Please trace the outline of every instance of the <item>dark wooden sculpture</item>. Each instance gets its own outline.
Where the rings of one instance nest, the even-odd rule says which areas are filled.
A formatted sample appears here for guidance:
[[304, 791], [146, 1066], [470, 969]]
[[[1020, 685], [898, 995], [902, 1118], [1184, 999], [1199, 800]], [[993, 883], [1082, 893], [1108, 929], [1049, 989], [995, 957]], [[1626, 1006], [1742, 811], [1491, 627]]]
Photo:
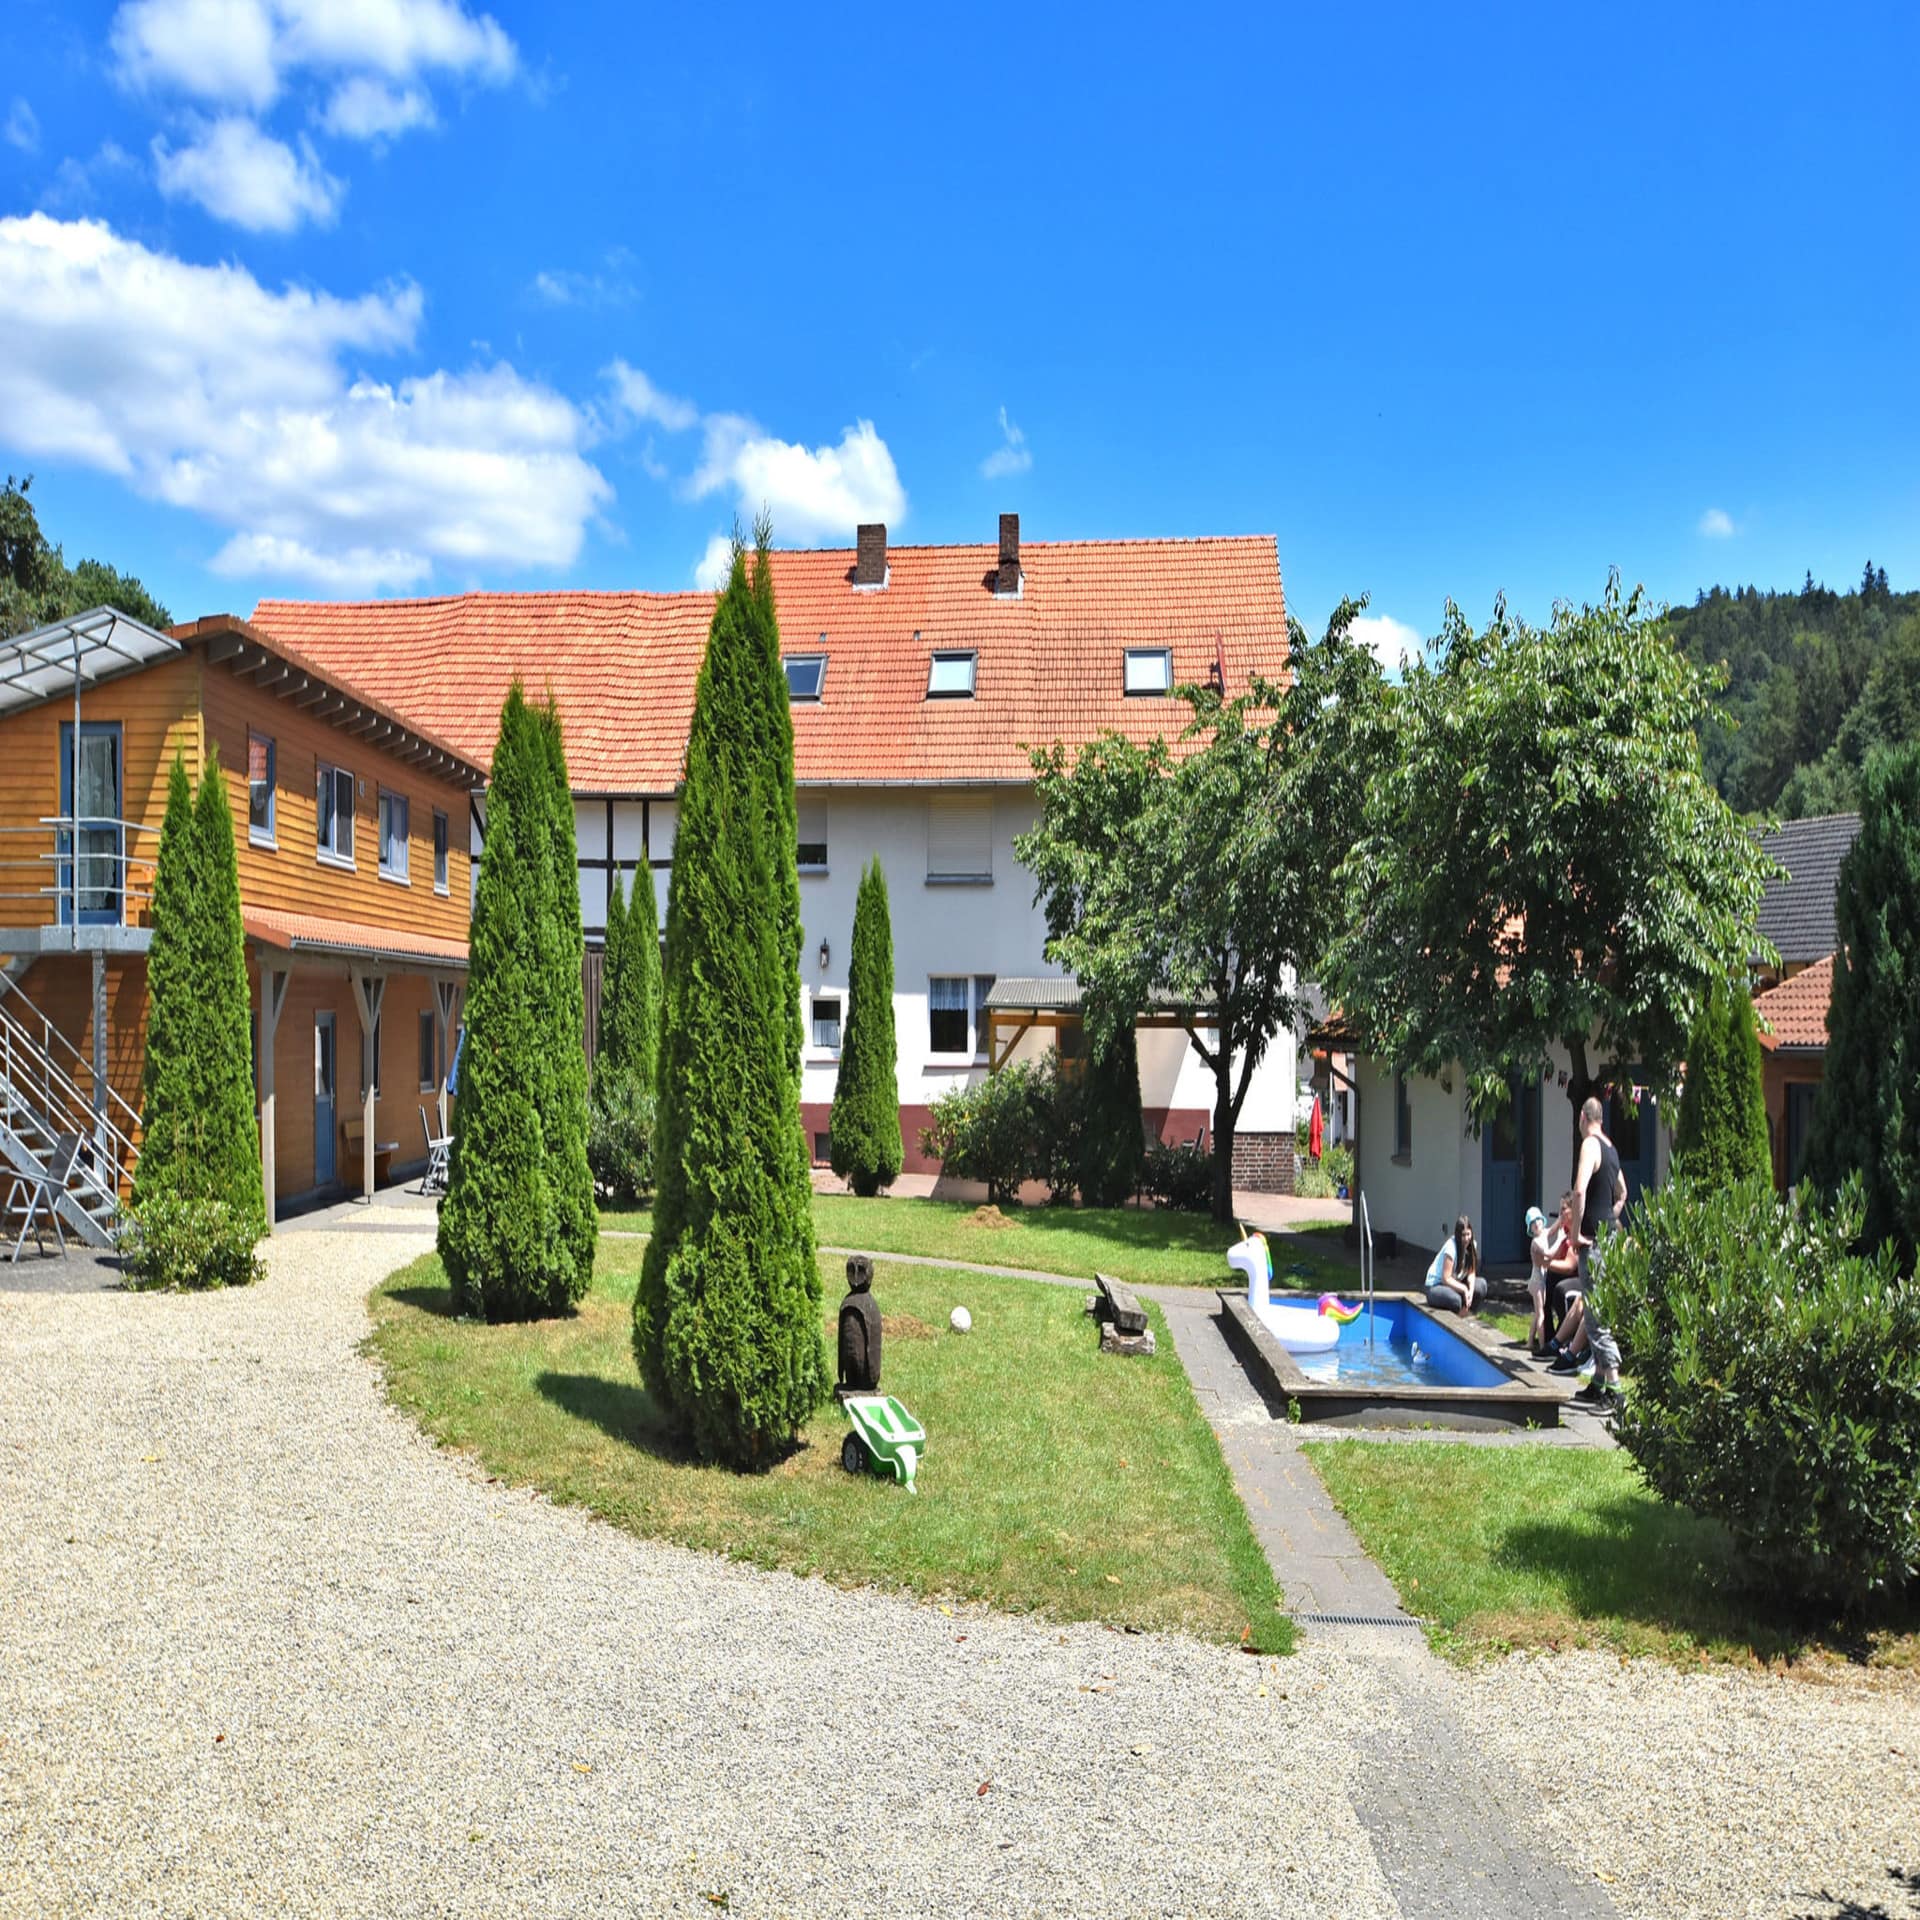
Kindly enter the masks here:
[[881, 1368], [882, 1322], [880, 1310], [871, 1293], [872, 1263], [867, 1256], [855, 1254], [847, 1259], [846, 1269], [849, 1290], [840, 1307], [838, 1326], [838, 1390], [842, 1393], [867, 1393], [878, 1390]]

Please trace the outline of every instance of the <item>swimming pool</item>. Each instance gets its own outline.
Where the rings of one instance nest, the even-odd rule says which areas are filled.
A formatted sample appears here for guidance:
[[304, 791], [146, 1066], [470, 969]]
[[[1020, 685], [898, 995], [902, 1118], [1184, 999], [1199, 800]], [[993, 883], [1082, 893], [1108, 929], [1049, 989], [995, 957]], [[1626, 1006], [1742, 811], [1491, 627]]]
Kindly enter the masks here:
[[1402, 1299], [1387, 1299], [1362, 1308], [1359, 1317], [1340, 1327], [1338, 1343], [1325, 1351], [1293, 1353], [1292, 1358], [1302, 1374], [1315, 1383], [1353, 1387], [1430, 1387], [1495, 1388], [1506, 1385], [1510, 1377], [1437, 1319]]

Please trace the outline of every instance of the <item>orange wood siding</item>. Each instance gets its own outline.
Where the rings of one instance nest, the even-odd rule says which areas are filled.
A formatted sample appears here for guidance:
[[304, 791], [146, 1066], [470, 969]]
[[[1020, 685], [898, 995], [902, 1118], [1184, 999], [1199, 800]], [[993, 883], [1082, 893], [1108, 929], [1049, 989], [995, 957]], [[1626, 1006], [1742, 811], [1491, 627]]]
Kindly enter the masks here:
[[[198, 777], [203, 744], [199, 704], [200, 663], [191, 656], [154, 665], [83, 691], [81, 710], [83, 722], [115, 722], [121, 726], [122, 817], [152, 827], [152, 833], [129, 835], [127, 853], [151, 859], [156, 853], [170, 767], [176, 749], [185, 756], [190, 776]], [[30, 897], [41, 884], [51, 884], [57, 869], [37, 856], [54, 851], [54, 833], [39, 822], [60, 812], [60, 728], [72, 718], [72, 699], [62, 697], [0, 719], [0, 838], [0, 927], [50, 924], [56, 918], [53, 897]], [[150, 894], [152, 869], [135, 865], [130, 891]], [[133, 924], [144, 918], [144, 902], [133, 902], [125, 918]]]
[[[232, 802], [243, 903], [465, 940], [470, 920], [468, 795], [463, 787], [426, 773], [214, 664], [205, 671], [203, 696], [207, 741], [217, 750]], [[343, 768], [355, 777], [354, 867], [350, 870], [317, 857], [317, 769], [323, 763]], [[275, 845], [255, 845], [249, 835], [248, 737], [251, 730], [275, 741]], [[409, 800], [409, 880], [403, 884], [379, 873], [378, 795], [382, 788]], [[433, 810], [448, 817], [449, 887], [443, 896], [433, 885]]]

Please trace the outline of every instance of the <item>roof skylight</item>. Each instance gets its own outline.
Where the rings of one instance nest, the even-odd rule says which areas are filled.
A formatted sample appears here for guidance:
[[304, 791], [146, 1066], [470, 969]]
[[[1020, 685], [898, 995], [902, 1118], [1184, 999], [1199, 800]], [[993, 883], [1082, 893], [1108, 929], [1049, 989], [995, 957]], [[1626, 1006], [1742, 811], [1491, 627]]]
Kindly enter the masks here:
[[1164, 695], [1171, 691], [1172, 679], [1170, 650], [1162, 648], [1128, 648], [1125, 653], [1124, 674], [1124, 692], [1130, 696]]
[[827, 657], [824, 653], [782, 656], [790, 702], [817, 702], [821, 700]]
[[931, 656], [927, 695], [928, 699], [945, 698], [970, 698], [974, 696], [976, 654], [971, 651], [936, 651]]

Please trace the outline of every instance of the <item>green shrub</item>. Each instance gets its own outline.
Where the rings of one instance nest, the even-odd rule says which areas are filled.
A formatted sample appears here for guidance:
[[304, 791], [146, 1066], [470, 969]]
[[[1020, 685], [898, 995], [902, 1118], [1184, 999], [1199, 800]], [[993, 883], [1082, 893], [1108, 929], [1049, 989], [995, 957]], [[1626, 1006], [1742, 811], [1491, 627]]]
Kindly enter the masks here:
[[1032, 1088], [1033, 1105], [1031, 1151], [1028, 1175], [1047, 1185], [1050, 1205], [1069, 1204], [1081, 1184], [1091, 1112], [1091, 1093], [1086, 1072], [1065, 1073], [1057, 1051], [1050, 1050], [1036, 1073]]
[[1351, 1147], [1343, 1143], [1328, 1147], [1322, 1157], [1321, 1168], [1335, 1188], [1345, 1186], [1351, 1193], [1355, 1172], [1354, 1157]]
[[990, 1202], [1012, 1201], [1035, 1166], [1040, 1133], [1037, 1117], [1046, 1110], [1041, 1070], [1028, 1062], [1006, 1066], [975, 1084], [950, 1090], [934, 1101], [928, 1126], [921, 1131], [922, 1151], [939, 1160], [945, 1173], [986, 1183]]
[[255, 1222], [248, 1208], [220, 1199], [162, 1189], [127, 1211], [118, 1240], [129, 1284], [137, 1288], [198, 1290], [251, 1284], [262, 1277], [264, 1269], [256, 1253]]
[[1091, 1207], [1122, 1206], [1140, 1187], [1144, 1173], [1146, 1141], [1141, 1102], [1136, 1033], [1131, 1018], [1114, 1022], [1111, 1035], [1102, 1040], [1096, 1031], [1099, 1022], [1090, 1027], [1082, 1124], [1078, 1152], [1078, 1181], [1084, 1202]]
[[1745, 980], [1716, 982], [1689, 1039], [1685, 1088], [1674, 1135], [1674, 1174], [1710, 1186], [1722, 1186], [1772, 1171], [1762, 1075], [1762, 1061], [1755, 1015]]
[[596, 1071], [590, 1099], [588, 1157], [596, 1187], [609, 1200], [632, 1203], [652, 1190], [655, 1100], [637, 1072], [602, 1067]]
[[1890, 1246], [1864, 1257], [1852, 1251], [1862, 1225], [1862, 1188], [1853, 1180], [1831, 1210], [1805, 1188], [1783, 1201], [1761, 1175], [1721, 1189], [1681, 1182], [1641, 1197], [1633, 1236], [1605, 1242], [1595, 1307], [1622, 1340], [1633, 1385], [1617, 1434], [1650, 1486], [1663, 1497], [1720, 1521], [1767, 1582], [1806, 1602], [1851, 1609], [1908, 1585], [1920, 1571], [1920, 1284], [1901, 1274]]
[[1335, 1184], [1324, 1164], [1301, 1158], [1296, 1160], [1294, 1191], [1300, 1198], [1329, 1198], [1334, 1194]]
[[877, 855], [862, 875], [857, 896], [851, 947], [848, 1009], [829, 1126], [830, 1166], [859, 1195], [870, 1198], [899, 1177], [903, 1162], [893, 998], [894, 970], [889, 898], [883, 870]]
[[1161, 1207], [1180, 1211], [1209, 1212], [1213, 1205], [1214, 1155], [1208, 1150], [1190, 1145], [1157, 1142], [1147, 1148], [1144, 1190]]

